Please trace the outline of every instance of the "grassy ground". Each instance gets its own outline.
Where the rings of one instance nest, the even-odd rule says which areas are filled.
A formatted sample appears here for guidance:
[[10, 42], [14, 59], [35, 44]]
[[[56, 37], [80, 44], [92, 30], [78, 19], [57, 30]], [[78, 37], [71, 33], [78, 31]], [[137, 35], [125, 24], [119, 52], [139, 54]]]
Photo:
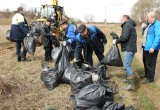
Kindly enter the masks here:
[[[40, 79], [41, 69], [41, 65], [44, 59], [44, 51], [43, 47], [38, 47], [35, 54], [35, 60], [31, 62], [23, 62], [19, 63], [17, 62], [15, 54], [6, 54], [0, 57], [0, 109], [3, 110], [45, 110], [48, 108], [52, 107], [58, 110], [69, 110], [73, 107], [69, 99], [70, 93], [70, 85], [62, 84], [55, 88], [54, 90], [50, 91], [47, 90]], [[136, 91], [132, 92], [124, 91], [123, 88], [125, 85], [122, 80], [125, 79], [125, 72], [123, 68], [109, 67], [108, 71], [110, 76], [112, 81], [113, 80], [118, 84], [119, 88], [119, 93], [115, 95], [116, 102], [123, 103], [127, 106], [135, 106], [139, 110], [159, 110], [160, 104], [159, 102], [160, 98], [160, 87], [156, 83], [152, 83], [147, 85], [141, 85], [141, 80], [136, 74]], [[119, 34], [121, 30], [119, 25], [106, 24], [108, 25], [96, 25], [106, 34], [108, 38], [108, 42], [105, 48], [105, 55], [109, 49], [112, 45], [112, 40], [110, 35], [109, 37], [109, 31], [115, 31]], [[143, 67], [141, 63], [141, 59], [136, 56], [132, 65], [134, 72], [137, 74], [144, 74]], [[0, 26], [0, 31], [3, 33], [7, 30], [9, 26]], [[0, 43], [6, 42], [4, 35], [2, 34]], [[98, 63], [97, 59], [94, 55], [94, 64]], [[45, 63], [53, 67], [53, 62]], [[137, 31], [140, 33], [140, 30]], [[123, 52], [122, 57], [123, 59]]]

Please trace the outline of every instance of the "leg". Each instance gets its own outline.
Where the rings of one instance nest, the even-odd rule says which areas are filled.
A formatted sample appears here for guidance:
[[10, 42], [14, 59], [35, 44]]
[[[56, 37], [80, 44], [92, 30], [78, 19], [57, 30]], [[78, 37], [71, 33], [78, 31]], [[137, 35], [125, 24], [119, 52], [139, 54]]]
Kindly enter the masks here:
[[20, 41], [16, 41], [16, 50], [17, 60], [18, 62], [21, 61], [21, 57], [20, 53], [21, 47], [21, 42]]
[[146, 58], [145, 56], [146, 64], [146, 69], [147, 73], [146, 76], [149, 81], [152, 82], [154, 81], [155, 72], [156, 64], [158, 53], [158, 51], [156, 51], [152, 54], [151, 54], [147, 51], [145, 51]]
[[49, 59], [49, 55], [50, 51], [49, 47], [45, 46], [44, 45], [45, 55], [45, 61], [48, 61]]
[[52, 42], [50, 40], [49, 49], [49, 53], [48, 51], [49, 56], [49, 60], [52, 60], [51, 53], [52, 55], [53, 45], [52, 47]]
[[100, 50], [95, 49], [94, 51], [96, 55], [100, 62], [104, 57], [104, 55], [100, 52], [98, 51]]
[[25, 59], [26, 61], [26, 55], [27, 51], [24, 45], [23, 41], [21, 41], [21, 45], [23, 45], [22, 57], [24, 61]]
[[145, 58], [146, 60], [145, 55], [144, 51], [145, 52], [143, 47], [143, 58], [144, 70], [145, 72], [144, 77], [146, 77], [147, 71], [146, 65], [146, 61]]
[[133, 72], [131, 66], [131, 62], [132, 64], [133, 58], [135, 53], [131, 52], [129, 52], [125, 51], [124, 54], [124, 67], [126, 71], [127, 75], [127, 78], [129, 76], [133, 76]]
[[93, 58], [92, 60], [93, 49], [87, 47], [87, 59], [84, 59], [91, 64], [92, 66], [93, 64]]

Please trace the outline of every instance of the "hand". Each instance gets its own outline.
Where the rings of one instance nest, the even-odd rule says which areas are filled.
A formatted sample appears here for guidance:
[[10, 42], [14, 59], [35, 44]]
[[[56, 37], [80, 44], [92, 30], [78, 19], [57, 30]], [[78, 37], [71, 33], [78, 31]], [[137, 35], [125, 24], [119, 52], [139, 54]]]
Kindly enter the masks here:
[[152, 54], [154, 53], [154, 49], [152, 48], [150, 48], [149, 53]]
[[66, 41], [63, 41], [62, 44], [64, 46], [68, 45], [67, 44]]
[[76, 63], [78, 62], [78, 59], [76, 58], [74, 58], [73, 62]]
[[56, 36], [56, 34], [52, 33], [53, 36]]
[[30, 33], [28, 33], [27, 36], [28, 38], [30, 35]]
[[116, 39], [114, 39], [113, 42], [113, 44], [116, 44]]

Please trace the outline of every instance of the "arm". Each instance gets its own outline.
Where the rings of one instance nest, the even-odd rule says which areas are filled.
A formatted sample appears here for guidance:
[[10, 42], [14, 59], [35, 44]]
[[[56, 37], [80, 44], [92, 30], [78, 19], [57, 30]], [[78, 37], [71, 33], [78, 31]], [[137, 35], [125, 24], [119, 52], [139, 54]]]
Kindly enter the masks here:
[[51, 33], [47, 33], [46, 31], [46, 27], [42, 26], [41, 32], [44, 37], [53, 37], [53, 34]]
[[80, 59], [80, 57], [82, 50], [82, 43], [80, 41], [76, 40], [76, 46], [74, 54], [74, 58], [79, 59]]
[[130, 31], [130, 29], [128, 25], [126, 25], [128, 24], [124, 25], [122, 29], [122, 33], [120, 38], [116, 40], [116, 43], [119, 43], [127, 41], [129, 37]]
[[107, 43], [107, 39], [104, 33], [96, 27], [95, 26], [97, 33], [98, 37], [103, 40], [102, 41], [105, 45]]
[[155, 28], [155, 37], [152, 45], [151, 48], [155, 50], [155, 49], [160, 43], [160, 24], [158, 25], [156, 25]]
[[70, 25], [68, 29], [67, 35], [69, 39], [67, 41], [66, 39], [67, 46], [76, 41], [75, 30], [74, 26], [72, 25]]

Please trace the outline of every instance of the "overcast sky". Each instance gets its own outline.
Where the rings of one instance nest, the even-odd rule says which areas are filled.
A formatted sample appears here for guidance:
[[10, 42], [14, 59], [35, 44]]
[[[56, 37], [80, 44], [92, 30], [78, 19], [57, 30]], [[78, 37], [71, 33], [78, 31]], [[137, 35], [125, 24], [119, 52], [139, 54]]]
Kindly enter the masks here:
[[[133, 6], [136, 2], [138, 0], [58, 0], [59, 5], [64, 6], [65, 12], [65, 14], [71, 17], [74, 17], [79, 18], [84, 21], [86, 20], [84, 19], [86, 15], [90, 14], [94, 15], [95, 19], [95, 21], [104, 21], [105, 17], [109, 23], [110, 22], [120, 22], [120, 19], [123, 14], [130, 14], [131, 10]], [[16, 10], [17, 7], [21, 5], [19, 4], [25, 3], [27, 8], [32, 7], [40, 7], [40, 5], [45, 4], [51, 4], [52, 2], [52, 0], [0, 0], [0, 9], [4, 9], [8, 8], [12, 10]], [[106, 17], [105, 16], [106, 14]]]

